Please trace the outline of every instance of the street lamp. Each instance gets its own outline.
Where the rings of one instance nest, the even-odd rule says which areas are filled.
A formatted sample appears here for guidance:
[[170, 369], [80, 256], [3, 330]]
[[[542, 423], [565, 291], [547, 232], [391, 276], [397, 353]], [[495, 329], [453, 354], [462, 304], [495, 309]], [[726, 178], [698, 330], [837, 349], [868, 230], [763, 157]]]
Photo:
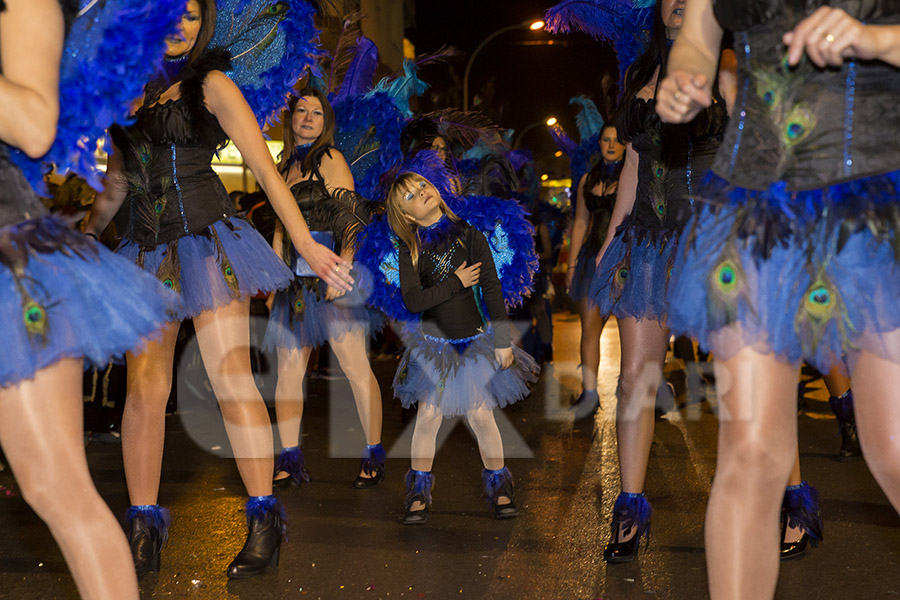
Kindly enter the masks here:
[[513, 150], [518, 149], [526, 133], [532, 129], [544, 125], [551, 127], [557, 123], [557, 119], [554, 117], [550, 117], [547, 119], [534, 122], [525, 127], [522, 131], [517, 134], [512, 147]]
[[469, 111], [469, 99], [468, 83], [470, 71], [475, 58], [480, 51], [492, 40], [496, 37], [506, 32], [519, 29], [528, 29], [535, 31], [543, 29], [545, 23], [540, 20], [536, 21], [526, 21], [499, 29], [488, 36], [479, 44], [471, 54], [468, 60], [464, 71], [463, 84], [463, 111]]

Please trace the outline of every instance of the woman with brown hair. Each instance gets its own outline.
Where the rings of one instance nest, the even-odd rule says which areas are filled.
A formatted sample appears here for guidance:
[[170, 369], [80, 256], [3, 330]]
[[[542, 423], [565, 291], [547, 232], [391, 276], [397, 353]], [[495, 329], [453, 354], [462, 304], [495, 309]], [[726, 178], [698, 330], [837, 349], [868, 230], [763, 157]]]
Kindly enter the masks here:
[[165, 406], [171, 388], [175, 343], [181, 319], [192, 317], [207, 373], [222, 411], [237, 466], [249, 496], [246, 508], [249, 534], [244, 547], [228, 568], [228, 577], [252, 577], [277, 564], [284, 523], [283, 509], [272, 494], [272, 433], [268, 413], [251, 374], [249, 350], [249, 301], [255, 293], [272, 291], [290, 283], [290, 272], [251, 225], [237, 216], [222, 183], [209, 165], [216, 150], [229, 139], [235, 143], [290, 233], [295, 246], [316, 273], [337, 289], [350, 289], [349, 264], [313, 240], [303, 218], [273, 164], [254, 115], [237, 86], [223, 73], [231, 67], [227, 52], [207, 47], [215, 25], [216, 7], [212, 0], [189, 0], [176, 32], [167, 38], [167, 71], [150, 84], [133, 126], [114, 129], [105, 191], [98, 196], [86, 231], [101, 232], [127, 196], [130, 201], [130, 222], [118, 252], [132, 259], [180, 294], [185, 306], [180, 319], [165, 326], [162, 337], [141, 352], [128, 355], [128, 394], [122, 428], [124, 462], [131, 503], [128, 519], [132, 553], [139, 573], [160, 569], [160, 549], [167, 536], [168, 513], [157, 504], [165, 431]]

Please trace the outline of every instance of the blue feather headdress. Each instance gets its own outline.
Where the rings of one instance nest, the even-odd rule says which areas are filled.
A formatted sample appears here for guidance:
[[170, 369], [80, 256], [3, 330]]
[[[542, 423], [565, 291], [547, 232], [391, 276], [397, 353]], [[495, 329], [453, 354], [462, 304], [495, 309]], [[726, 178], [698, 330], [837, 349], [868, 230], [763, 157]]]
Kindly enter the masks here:
[[83, 177], [96, 189], [102, 189], [94, 157], [98, 141], [104, 138], [105, 132], [113, 123], [127, 120], [133, 100], [140, 97], [144, 86], [162, 60], [165, 37], [173, 31], [175, 22], [184, 9], [184, 0], [82, 0], [80, 10], [67, 37], [60, 67], [60, 112], [56, 138], [48, 153], [39, 159], [31, 159], [17, 149], [11, 149], [11, 157], [35, 189], [45, 193], [43, 176], [54, 164], [60, 173], [71, 171]]
[[315, 7], [302, 0], [217, 0], [217, 19], [215, 33], [209, 46], [227, 49], [232, 57], [232, 68], [227, 74], [240, 89], [261, 125], [280, 114], [287, 104], [288, 93], [308, 68], [314, 68], [320, 55], [318, 44], [319, 32], [314, 23]]
[[604, 125], [604, 120], [593, 101], [584, 96], [577, 96], [570, 99], [570, 104], [578, 105], [581, 109], [576, 117], [576, 122], [579, 133], [579, 140], [577, 144], [568, 136], [560, 125], [556, 124], [550, 127], [550, 133], [557, 145], [570, 159], [570, 169], [572, 181], [572, 188], [576, 189], [581, 179], [600, 159], [599, 139]]
[[652, 23], [655, 0], [564, 0], [546, 11], [544, 20], [546, 30], [551, 33], [569, 33], [575, 31], [582, 31], [599, 40], [611, 43], [616, 53], [619, 65], [620, 83], [624, 82], [624, 76], [628, 68], [644, 50]]

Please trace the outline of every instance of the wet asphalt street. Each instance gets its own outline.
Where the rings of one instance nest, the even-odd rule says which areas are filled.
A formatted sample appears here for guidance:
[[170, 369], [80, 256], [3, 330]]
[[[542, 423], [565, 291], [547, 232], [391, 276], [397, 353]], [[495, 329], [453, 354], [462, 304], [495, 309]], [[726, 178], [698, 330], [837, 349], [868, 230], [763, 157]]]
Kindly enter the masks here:
[[[397, 359], [375, 360], [374, 367], [385, 391], [384, 442], [389, 454], [386, 481], [375, 490], [352, 490], [363, 440], [348, 385], [341, 377], [309, 379], [302, 443], [313, 480], [309, 486], [277, 491], [289, 515], [290, 539], [282, 548], [280, 568], [256, 579], [228, 582], [223, 572], [244, 541], [243, 490], [233, 460], [227, 459], [220, 417], [199, 383], [180, 393], [179, 412], [169, 417], [160, 501], [171, 509], [174, 521], [160, 571], [141, 581], [142, 598], [275, 600], [280, 599], [549, 599], [572, 600], [691, 599], [708, 597], [703, 549], [703, 515], [714, 470], [716, 422], [709, 403], [690, 404], [657, 420], [646, 486], [654, 511], [650, 550], [628, 565], [606, 565], [599, 557], [609, 534], [608, 519], [619, 487], [613, 414], [619, 350], [614, 320], [603, 333], [599, 390], [604, 409], [593, 424], [575, 425], [564, 411], [580, 384], [577, 353], [578, 319], [563, 313], [555, 317], [556, 360], [547, 366], [531, 397], [498, 415], [510, 467], [516, 480], [520, 517], [505, 522], [491, 519], [480, 496], [480, 460], [474, 439], [462, 422], [444, 422], [435, 463], [434, 503], [429, 524], [416, 528], [400, 525], [412, 422], [388, 393]], [[825, 542], [802, 559], [782, 566], [777, 599], [900, 599], [900, 519], [887, 502], [862, 461], [842, 463], [835, 460], [840, 438], [819, 380], [798, 416], [803, 477], [820, 490], [825, 521]], [[18, 496], [8, 469], [0, 475], [0, 600], [76, 600], [73, 582], [48, 531]], [[118, 516], [128, 506], [119, 446], [89, 446], [88, 457], [98, 489]], [[667, 369], [678, 388], [680, 360], [671, 360]]]

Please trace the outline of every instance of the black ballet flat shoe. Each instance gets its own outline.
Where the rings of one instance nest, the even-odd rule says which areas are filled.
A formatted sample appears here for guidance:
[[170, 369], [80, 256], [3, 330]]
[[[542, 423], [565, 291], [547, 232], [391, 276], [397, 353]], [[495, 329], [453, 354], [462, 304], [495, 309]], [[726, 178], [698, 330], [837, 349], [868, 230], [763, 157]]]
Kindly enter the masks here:
[[161, 550], [168, 537], [168, 530], [171, 520], [168, 510], [157, 505], [147, 506], [133, 506], [129, 508], [126, 517], [128, 540], [134, 563], [136, 574], [140, 577], [149, 572], [160, 572]]
[[593, 418], [600, 406], [599, 395], [595, 389], [588, 391], [583, 391], [569, 409], [570, 412], [574, 414], [575, 421]]
[[268, 568], [278, 567], [281, 541], [286, 531], [284, 511], [282, 506], [274, 496], [252, 498], [248, 501], [245, 510], [247, 515], [248, 535], [243, 547], [226, 571], [228, 578], [241, 579], [258, 576]]
[[384, 467], [386, 460], [386, 453], [380, 443], [373, 445], [367, 445], [366, 450], [362, 459], [360, 469], [367, 477], [359, 473], [353, 483], [354, 489], [368, 489], [373, 488], [380, 484], [384, 479], [385, 472]]
[[784, 542], [784, 527], [782, 533], [782, 539], [780, 551], [780, 557], [781, 561], [787, 561], [799, 559], [804, 556], [807, 550], [809, 541], [809, 535], [804, 531], [798, 541]]
[[[484, 495], [495, 519], [508, 519], [518, 516], [518, 510], [514, 502], [515, 496], [515, 491], [511, 474], [506, 466], [498, 470], [483, 469], [482, 476]], [[508, 498], [510, 502], [503, 504], [497, 502], [503, 497]]]
[[[405, 500], [405, 512], [401, 520], [404, 525], [422, 525], [428, 522], [429, 515], [429, 508], [432, 502], [431, 491], [433, 484], [433, 476], [431, 472], [427, 471], [418, 471], [410, 469], [407, 473], [406, 478], [406, 486], [407, 492]], [[418, 501], [423, 505], [422, 509], [414, 510], [410, 507]]]
[[299, 447], [292, 447], [288, 448], [284, 448], [276, 459], [274, 471], [275, 475], [283, 472], [288, 477], [278, 478], [273, 478], [273, 487], [281, 489], [293, 487], [297, 487], [310, 482], [310, 476], [308, 471], [305, 466], [305, 460], [302, 451]]
[[[793, 485], [786, 488], [782, 506], [782, 513], [781, 542], [780, 557], [782, 561], [797, 559], [803, 556], [810, 545], [815, 546], [823, 537], [823, 528], [818, 491], [804, 481], [797, 485]], [[788, 527], [801, 530], [802, 534], [799, 540], [791, 542], [783, 542]]]
[[[605, 546], [603, 552], [604, 561], [610, 564], [616, 564], [630, 562], [634, 560], [638, 553], [641, 539], [645, 536], [649, 542], [651, 507], [643, 494], [621, 492], [614, 506], [610, 540]], [[619, 541], [620, 534], [628, 536], [633, 530], [635, 534], [627, 540]]]

